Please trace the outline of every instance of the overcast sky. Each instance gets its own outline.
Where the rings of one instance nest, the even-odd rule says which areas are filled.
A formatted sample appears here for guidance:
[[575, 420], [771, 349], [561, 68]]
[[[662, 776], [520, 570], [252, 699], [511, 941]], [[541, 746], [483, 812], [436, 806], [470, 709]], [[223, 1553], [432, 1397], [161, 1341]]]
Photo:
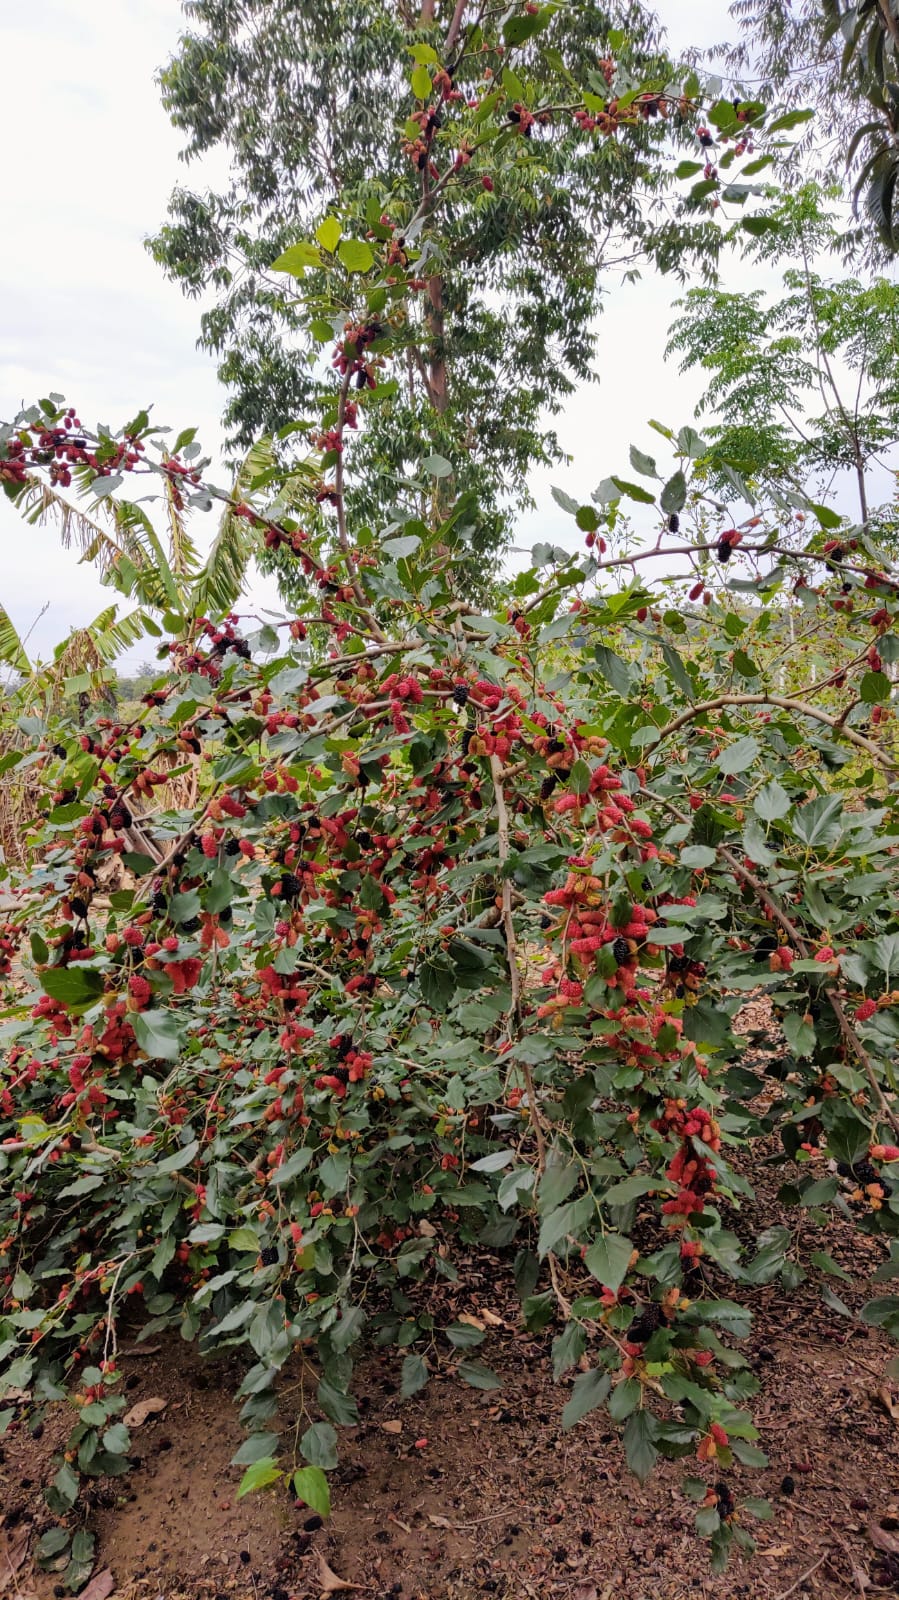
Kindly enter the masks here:
[[[180, 140], [160, 106], [154, 75], [174, 47], [183, 20], [179, 0], [33, 0], [27, 6], [0, 0], [6, 70], [0, 116], [0, 136], [7, 155], [6, 204], [0, 248], [0, 418], [53, 390], [77, 404], [84, 423], [124, 423], [140, 406], [152, 404], [154, 419], [180, 427], [197, 424], [203, 444], [214, 456], [220, 446], [222, 397], [211, 358], [196, 349], [199, 309], [166, 281], [145, 250], [144, 239], [164, 217], [169, 192], [189, 172], [178, 159]], [[539, 510], [525, 519], [519, 543], [571, 534], [571, 525], [550, 499], [552, 481], [585, 498], [603, 476], [626, 469], [630, 442], [649, 447], [654, 437], [642, 424], [651, 414], [677, 426], [691, 419], [700, 384], [661, 362], [672, 302], [682, 291], [676, 280], [648, 274], [638, 285], [621, 287], [611, 274], [615, 308], [600, 320], [597, 355], [610, 378], [575, 397], [559, 429], [574, 465], [534, 479]], [[21, 634], [31, 631], [29, 653], [46, 656], [71, 627], [88, 621], [111, 600], [92, 569], [61, 548], [54, 529], [27, 527], [7, 501], [0, 502], [1, 598]], [[710, 0], [664, 0], [659, 10], [674, 48], [715, 42], [728, 25], [724, 6]], [[250, 595], [256, 605], [278, 605], [273, 585], [256, 577]], [[21, 152], [21, 178], [13, 180], [12, 152]], [[150, 656], [149, 642], [129, 654], [131, 662]]]

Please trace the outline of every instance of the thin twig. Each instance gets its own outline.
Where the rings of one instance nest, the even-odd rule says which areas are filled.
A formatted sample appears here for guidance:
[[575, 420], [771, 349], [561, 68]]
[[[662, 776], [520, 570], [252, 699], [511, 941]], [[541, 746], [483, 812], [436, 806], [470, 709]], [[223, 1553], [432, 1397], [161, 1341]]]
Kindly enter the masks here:
[[788, 1588], [775, 1597], [774, 1600], [786, 1600], [831, 1556], [829, 1549], [809, 1568]]

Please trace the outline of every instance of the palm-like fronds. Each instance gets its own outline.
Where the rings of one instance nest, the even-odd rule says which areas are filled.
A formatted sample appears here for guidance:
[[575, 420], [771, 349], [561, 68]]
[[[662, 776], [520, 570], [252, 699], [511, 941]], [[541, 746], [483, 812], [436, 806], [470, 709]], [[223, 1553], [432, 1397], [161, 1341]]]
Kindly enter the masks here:
[[41, 526], [47, 523], [55, 523], [63, 548], [77, 547], [82, 553], [82, 558], [91, 561], [105, 572], [119, 554], [119, 546], [114, 533], [116, 507], [107, 498], [97, 501], [98, 514], [107, 516], [111, 525], [110, 530], [71, 502], [57, 490], [29, 472], [21, 489], [14, 497], [14, 501], [26, 521], [33, 526]]
[[[230, 502], [225, 505], [213, 543], [206, 561], [195, 582], [192, 593], [191, 612], [194, 617], [225, 614], [231, 610], [243, 591], [250, 562], [258, 542], [258, 534], [247, 520], [237, 516]], [[248, 451], [241, 464], [232, 487], [231, 502], [239, 503], [256, 479], [272, 468], [274, 458], [270, 438], [261, 440]]]
[[31, 666], [22, 641], [6, 610], [0, 604], [0, 663], [23, 675], [31, 674]]

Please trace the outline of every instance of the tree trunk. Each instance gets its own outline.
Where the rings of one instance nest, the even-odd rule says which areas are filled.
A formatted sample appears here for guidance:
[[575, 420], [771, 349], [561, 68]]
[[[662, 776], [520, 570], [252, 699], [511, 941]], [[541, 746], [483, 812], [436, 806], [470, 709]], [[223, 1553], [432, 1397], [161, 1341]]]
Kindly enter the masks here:
[[445, 327], [443, 297], [444, 285], [442, 276], [436, 275], [428, 279], [428, 307], [426, 315], [430, 338], [428, 357], [430, 398], [438, 413], [443, 414], [446, 409], [448, 396], [447, 387], [447, 372], [445, 354]]

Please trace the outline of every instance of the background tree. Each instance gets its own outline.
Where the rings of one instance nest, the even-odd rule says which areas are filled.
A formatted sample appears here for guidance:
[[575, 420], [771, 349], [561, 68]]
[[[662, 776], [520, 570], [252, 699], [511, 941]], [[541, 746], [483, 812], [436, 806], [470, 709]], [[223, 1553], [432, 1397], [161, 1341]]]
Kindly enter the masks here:
[[843, 254], [877, 266], [890, 258], [899, 244], [899, 211], [896, 204], [896, 185], [899, 174], [899, 107], [895, 91], [899, 73], [899, 25], [894, 0], [798, 0], [734, 0], [729, 11], [739, 26], [740, 36], [726, 53], [729, 69], [751, 74], [755, 90], [762, 99], [776, 98], [795, 108], [813, 105], [818, 113], [815, 130], [807, 133], [801, 152], [803, 171], [829, 182], [844, 173], [856, 208], [856, 226], [843, 232], [837, 244]]
[[[379, 470], [362, 472], [352, 493], [355, 513], [380, 529], [396, 518], [397, 486], [415, 461], [435, 452], [453, 461], [456, 494], [477, 491], [478, 519], [471, 533], [479, 575], [504, 538], [509, 510], [527, 499], [526, 477], [535, 464], [558, 457], [562, 444], [547, 423], [576, 383], [595, 377], [593, 318], [600, 306], [602, 270], [646, 257], [666, 272], [713, 262], [720, 238], [704, 204], [674, 199], [665, 165], [647, 158], [663, 137], [654, 104], [610, 141], [558, 111], [572, 100], [572, 76], [585, 81], [593, 118], [647, 83], [663, 90], [672, 76], [651, 17], [637, 4], [532, 8], [511, 20], [465, 3], [397, 7], [386, 0], [332, 0], [305, 10], [283, 0], [254, 0], [239, 10], [214, 0], [193, 0], [185, 6], [191, 25], [161, 77], [164, 104], [185, 135], [187, 160], [219, 147], [231, 156], [231, 183], [225, 192], [178, 190], [151, 248], [166, 272], [190, 294], [213, 293], [216, 302], [201, 317], [201, 341], [220, 357], [220, 375], [231, 393], [226, 418], [232, 445], [242, 447], [310, 410], [321, 393], [322, 365], [304, 315], [268, 270], [282, 251], [331, 212], [349, 233], [380, 230], [382, 212], [403, 231], [429, 182], [422, 151], [445, 111], [430, 73], [440, 51], [456, 93], [489, 109], [503, 96], [507, 139], [527, 133], [526, 155], [495, 189], [487, 170], [478, 205], [447, 206], [439, 249], [419, 263], [428, 291], [392, 333], [404, 343], [404, 359], [384, 405], [369, 407], [363, 451]], [[521, 127], [516, 109], [525, 99], [539, 114]], [[407, 71], [418, 62], [418, 80], [410, 94]]]
[[[783, 510], [798, 504], [794, 497], [829, 502], [840, 479], [850, 479], [859, 523], [869, 525], [878, 489], [871, 470], [886, 465], [899, 439], [899, 392], [896, 381], [896, 356], [899, 345], [899, 289], [888, 279], [824, 278], [818, 266], [836, 251], [840, 237], [832, 207], [834, 197], [810, 183], [780, 199], [765, 216], [766, 228], [755, 237], [746, 234], [748, 259], [786, 265], [781, 298], [763, 290], [730, 292], [710, 287], [689, 290], [671, 332], [669, 351], [682, 355], [682, 369], [700, 368], [709, 378], [699, 413], [708, 434], [750, 483], [766, 482], [770, 492], [780, 486]], [[894, 519], [891, 494], [876, 520], [881, 533]], [[718, 488], [733, 487], [719, 476]]]

